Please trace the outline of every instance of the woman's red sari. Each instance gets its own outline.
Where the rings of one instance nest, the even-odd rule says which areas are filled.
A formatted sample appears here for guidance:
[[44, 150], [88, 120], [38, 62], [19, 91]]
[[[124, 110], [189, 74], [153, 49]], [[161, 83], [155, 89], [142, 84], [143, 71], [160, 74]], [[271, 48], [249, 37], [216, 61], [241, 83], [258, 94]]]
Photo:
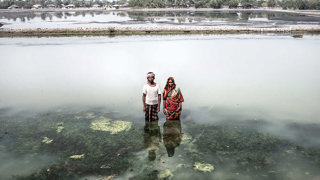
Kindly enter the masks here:
[[163, 100], [165, 101], [165, 105], [164, 107], [166, 110], [166, 119], [169, 120], [176, 120], [180, 119], [180, 116], [182, 108], [179, 108], [179, 104], [185, 101], [184, 100], [180, 88], [175, 85], [175, 84], [170, 88], [168, 84], [169, 80], [172, 80], [174, 84], [174, 79], [171, 77], [170, 77], [167, 82], [167, 84], [164, 90], [163, 95]]

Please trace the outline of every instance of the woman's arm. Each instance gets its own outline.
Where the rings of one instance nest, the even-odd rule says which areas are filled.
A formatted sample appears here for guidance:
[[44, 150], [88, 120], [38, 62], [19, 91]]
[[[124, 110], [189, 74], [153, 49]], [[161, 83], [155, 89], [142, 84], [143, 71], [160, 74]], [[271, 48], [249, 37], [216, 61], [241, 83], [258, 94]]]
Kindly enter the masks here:
[[165, 109], [166, 100], [163, 100], [163, 112], [166, 116], [166, 107]]
[[179, 107], [177, 111], [183, 110], [182, 109], [182, 102], [180, 102], [179, 105]]

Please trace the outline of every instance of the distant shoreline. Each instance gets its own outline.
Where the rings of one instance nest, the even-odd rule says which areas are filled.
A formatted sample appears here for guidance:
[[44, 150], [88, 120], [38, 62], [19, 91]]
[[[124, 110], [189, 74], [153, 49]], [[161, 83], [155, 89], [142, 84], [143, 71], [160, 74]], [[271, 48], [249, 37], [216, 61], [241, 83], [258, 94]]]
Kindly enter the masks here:
[[[117, 27], [95, 28], [48, 28], [26, 29], [6, 29], [0, 28], [0, 37], [22, 37], [35, 36], [39, 37], [54, 36], [106, 36], [129, 35], [164, 35], [187, 34], [242, 34], [257, 33], [261, 34], [272, 33], [288, 33], [293, 35], [296, 34], [313, 34], [320, 35], [320, 26], [312, 27], [267, 27], [263, 28], [259, 27], [206, 27], [202, 28], [190, 27], [183, 27], [173, 26], [171, 27], [141, 27], [137, 28], [127, 27]], [[24, 12], [22, 13], [43, 12], [64, 12], [87, 11], [144, 11], [148, 12], [157, 11], [164, 11], [168, 12], [173, 11], [194, 11], [223, 12], [221, 11], [230, 12], [262, 12], [295, 13], [313, 16], [320, 16], [320, 10], [293, 10], [271, 9], [221, 9], [199, 8], [198, 9], [192, 8], [183, 8], [179, 9], [165, 8], [150, 9], [132, 8], [115, 9], [87, 8], [76, 8], [74, 9], [36, 9], [0, 10], [0, 13], [17, 13]]]
[[79, 36], [108, 36], [131, 35], [177, 35], [181, 34], [185, 35], [192, 34], [271, 34], [288, 34], [293, 36], [307, 34], [320, 35], [320, 27], [316, 28], [253, 28], [217, 28], [198, 29], [186, 28], [173, 28], [141, 28], [137, 29], [129, 28], [88, 28], [66, 29], [20, 29], [0, 30], [0, 37], [49, 37], [53, 36], [56, 37]]
[[124, 8], [116, 9], [94, 8], [85, 8], [63, 9], [56, 9], [44, 8], [42, 9], [0, 9], [0, 13], [10, 13], [31, 12], [65, 12], [86, 11], [143, 11], [147, 12], [158, 11], [166, 11], [168, 12], [173, 11], [171, 12], [177, 11], [175, 12], [184, 11], [198, 11], [219, 12], [223, 11], [228, 12], [269, 12], [290, 13], [296, 14], [313, 15], [319, 15], [320, 17], [320, 10], [289, 10], [273, 8], [259, 8], [241, 9], [221, 8], [222, 9], [206, 8]]

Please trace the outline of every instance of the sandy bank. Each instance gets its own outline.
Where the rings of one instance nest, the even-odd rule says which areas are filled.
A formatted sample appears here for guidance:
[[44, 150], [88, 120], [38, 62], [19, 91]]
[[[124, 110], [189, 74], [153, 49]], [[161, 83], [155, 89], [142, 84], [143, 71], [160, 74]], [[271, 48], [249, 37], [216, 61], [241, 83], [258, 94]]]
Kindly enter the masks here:
[[92, 36], [117, 35], [148, 35], [153, 34], [157, 35], [184, 34], [223, 34], [246, 33], [280, 33], [303, 34], [320, 34], [320, 27], [290, 28], [248, 28], [244, 27], [230, 28], [194, 28], [177, 28], [174, 27], [170, 28], [88, 28], [66, 29], [32, 29], [4, 30], [0, 30], [0, 37], [21, 36], [87, 36], [85, 35]]

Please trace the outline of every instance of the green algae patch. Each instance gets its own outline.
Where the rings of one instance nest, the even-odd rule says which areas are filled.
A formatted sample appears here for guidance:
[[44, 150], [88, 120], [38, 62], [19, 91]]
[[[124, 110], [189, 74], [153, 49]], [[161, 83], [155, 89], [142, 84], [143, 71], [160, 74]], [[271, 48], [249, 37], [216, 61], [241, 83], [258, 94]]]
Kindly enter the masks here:
[[109, 134], [117, 134], [123, 131], [127, 131], [131, 129], [132, 125], [132, 123], [130, 122], [119, 120], [113, 120], [109, 118], [99, 118], [101, 119], [94, 120], [91, 124], [90, 128], [94, 130], [102, 131], [106, 131], [111, 133]]
[[107, 177], [102, 178], [101, 180], [113, 180], [116, 176], [116, 174], [113, 174]]
[[184, 144], [192, 142], [192, 136], [190, 134], [186, 133], [185, 133], [183, 134], [182, 135], [182, 140], [181, 144]]
[[53, 139], [49, 139], [48, 137], [43, 137], [43, 138], [42, 142], [46, 144], [48, 144], [52, 143]]
[[172, 177], [173, 177], [173, 176], [172, 172], [168, 169], [166, 169], [162, 171], [158, 174], [157, 178], [158, 176], [158, 179], [168, 179]]
[[63, 124], [65, 123], [61, 122], [57, 124], [58, 126], [56, 132], [59, 133], [64, 129]]
[[80, 159], [84, 158], [85, 155], [83, 154], [79, 154], [81, 155], [73, 155], [69, 157], [72, 159]]
[[204, 172], [210, 172], [214, 170], [214, 166], [210, 164], [205, 163], [195, 162], [193, 166], [194, 168], [194, 169]]

